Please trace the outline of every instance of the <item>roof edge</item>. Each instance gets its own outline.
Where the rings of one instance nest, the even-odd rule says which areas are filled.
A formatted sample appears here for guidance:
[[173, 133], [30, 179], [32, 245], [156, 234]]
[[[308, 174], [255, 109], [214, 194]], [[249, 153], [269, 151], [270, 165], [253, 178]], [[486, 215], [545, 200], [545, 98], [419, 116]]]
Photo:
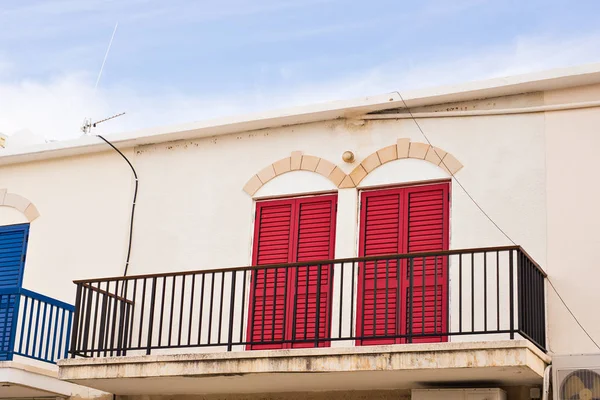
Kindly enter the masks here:
[[[264, 112], [227, 117], [171, 126], [166, 126], [115, 134], [110, 136], [110, 141], [120, 148], [125, 148], [149, 144], [203, 137], [210, 137], [242, 132], [344, 118], [381, 110], [405, 107], [399, 92], [385, 94]], [[472, 82], [415, 90], [404, 92], [402, 96], [408, 107], [416, 107], [542, 91], [600, 83], [600, 63], [590, 64]], [[54, 142], [14, 149], [0, 149], [0, 165], [4, 165], [99, 152], [107, 149], [105, 143], [94, 136], [83, 136], [74, 140]]]

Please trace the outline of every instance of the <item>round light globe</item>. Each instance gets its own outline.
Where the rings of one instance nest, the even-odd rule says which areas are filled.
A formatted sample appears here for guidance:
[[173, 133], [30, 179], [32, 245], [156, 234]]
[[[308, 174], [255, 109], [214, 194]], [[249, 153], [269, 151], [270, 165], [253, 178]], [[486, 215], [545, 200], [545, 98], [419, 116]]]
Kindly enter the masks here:
[[343, 161], [347, 163], [351, 163], [354, 161], [355, 157], [352, 151], [345, 151], [342, 155], [342, 157]]

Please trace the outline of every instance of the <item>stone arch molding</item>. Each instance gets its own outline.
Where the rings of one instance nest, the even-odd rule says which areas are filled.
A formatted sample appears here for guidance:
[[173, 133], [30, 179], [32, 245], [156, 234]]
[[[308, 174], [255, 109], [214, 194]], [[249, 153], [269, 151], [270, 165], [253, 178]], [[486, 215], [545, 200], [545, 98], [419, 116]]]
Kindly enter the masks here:
[[300, 170], [315, 172], [327, 178], [338, 188], [356, 188], [364, 178], [374, 170], [384, 164], [395, 160], [408, 158], [424, 160], [441, 168], [449, 174], [453, 175], [462, 169], [463, 165], [451, 154], [442, 149], [430, 145], [426, 143], [412, 142], [407, 138], [397, 139], [397, 144], [385, 147], [369, 155], [348, 174], [335, 164], [325, 159], [310, 155], [304, 155], [299, 151], [292, 152], [291, 156], [277, 161], [261, 170], [248, 181], [243, 189], [248, 195], [252, 196], [266, 183], [276, 177], [288, 172]]
[[40, 216], [39, 212], [33, 203], [24, 197], [14, 193], [10, 193], [7, 189], [0, 189], [0, 206], [11, 207], [19, 211], [25, 215], [29, 222], [31, 222]]

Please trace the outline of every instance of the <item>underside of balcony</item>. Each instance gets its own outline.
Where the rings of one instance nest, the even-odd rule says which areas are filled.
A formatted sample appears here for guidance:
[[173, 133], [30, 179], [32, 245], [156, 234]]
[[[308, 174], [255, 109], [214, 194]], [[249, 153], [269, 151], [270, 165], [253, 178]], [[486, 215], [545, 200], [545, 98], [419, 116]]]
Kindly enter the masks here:
[[46, 368], [16, 361], [4, 361], [0, 363], [0, 399], [33, 398], [54, 398], [61, 397], [68, 398], [73, 396], [85, 399], [109, 399], [111, 394], [63, 381], [58, 378], [58, 374], [56, 366], [49, 366]]
[[550, 362], [550, 358], [527, 340], [461, 343], [441, 343], [375, 346], [346, 348], [328, 348], [185, 354], [69, 359], [60, 361], [60, 379], [121, 395], [166, 395], [260, 393], [342, 390], [388, 390], [438, 386], [445, 383], [470, 385], [519, 386], [541, 384], [545, 366]]

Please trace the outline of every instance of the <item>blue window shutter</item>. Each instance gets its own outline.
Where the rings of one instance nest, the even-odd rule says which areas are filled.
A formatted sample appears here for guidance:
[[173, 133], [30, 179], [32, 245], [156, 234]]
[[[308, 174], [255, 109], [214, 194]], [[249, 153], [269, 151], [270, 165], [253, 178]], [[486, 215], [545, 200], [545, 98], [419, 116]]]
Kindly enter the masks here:
[[20, 288], [22, 284], [24, 266], [29, 230], [29, 223], [20, 225], [0, 226], [0, 289], [5, 288]]
[[19, 292], [22, 286], [23, 274], [29, 229], [29, 224], [22, 224], [20, 225], [0, 226], [0, 361], [11, 360], [16, 330], [19, 305]]

